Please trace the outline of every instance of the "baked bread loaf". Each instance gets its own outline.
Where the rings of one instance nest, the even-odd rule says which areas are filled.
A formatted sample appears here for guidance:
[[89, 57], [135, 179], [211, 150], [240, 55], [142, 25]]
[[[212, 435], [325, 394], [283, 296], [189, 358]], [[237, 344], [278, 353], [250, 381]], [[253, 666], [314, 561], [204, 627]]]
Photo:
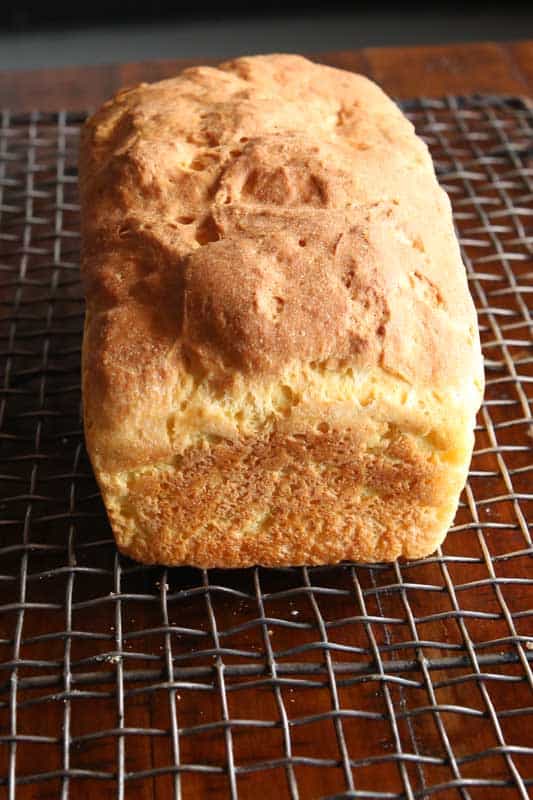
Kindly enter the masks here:
[[218, 567], [331, 563], [344, 559], [377, 560], [425, 556], [441, 542], [455, 513], [471, 457], [474, 419], [482, 397], [483, 373], [476, 318], [453, 227], [449, 200], [437, 183], [428, 150], [393, 102], [365, 77], [314, 64], [296, 55], [245, 57], [221, 65], [188, 69], [175, 78], [121, 92], [86, 123], [81, 149], [82, 265], [88, 305], [82, 358], [86, 442], [119, 548], [139, 561]]

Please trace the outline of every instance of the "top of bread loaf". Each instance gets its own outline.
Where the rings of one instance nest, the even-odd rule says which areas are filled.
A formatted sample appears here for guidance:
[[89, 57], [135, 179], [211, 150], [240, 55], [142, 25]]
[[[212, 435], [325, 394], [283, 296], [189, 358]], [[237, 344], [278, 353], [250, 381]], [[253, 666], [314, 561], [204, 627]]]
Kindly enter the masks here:
[[479, 402], [481, 367], [476, 320], [453, 228], [448, 197], [438, 186], [426, 145], [414, 135], [412, 125], [378, 87], [362, 76], [315, 64], [296, 55], [245, 57], [219, 66], [191, 68], [172, 79], [121, 92], [86, 123], [81, 153], [80, 172], [83, 213], [83, 266], [90, 318], [89, 341], [85, 357], [102, 423], [111, 426], [135, 404], [173, 405], [170, 396], [184, 370], [198, 382], [208, 379], [218, 392], [238, 376], [273, 377], [293, 362], [362, 370], [377, 367], [407, 384], [459, 391], [475, 377]]

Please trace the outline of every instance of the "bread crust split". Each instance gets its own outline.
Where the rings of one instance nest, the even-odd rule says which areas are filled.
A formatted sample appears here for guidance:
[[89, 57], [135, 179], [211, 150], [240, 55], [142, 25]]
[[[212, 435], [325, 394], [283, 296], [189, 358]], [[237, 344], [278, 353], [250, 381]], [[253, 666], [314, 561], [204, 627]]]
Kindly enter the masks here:
[[82, 363], [85, 429], [88, 449], [120, 550], [141, 561], [209, 567], [333, 563], [344, 559], [381, 560], [428, 555], [441, 542], [453, 518], [472, 454], [474, 419], [484, 391], [482, 361], [475, 314], [454, 230], [449, 200], [437, 182], [427, 148], [393, 102], [366, 78], [288, 55], [245, 57], [219, 66], [189, 68], [173, 79], [120, 92], [85, 124], [81, 145], [82, 265], [87, 301]]

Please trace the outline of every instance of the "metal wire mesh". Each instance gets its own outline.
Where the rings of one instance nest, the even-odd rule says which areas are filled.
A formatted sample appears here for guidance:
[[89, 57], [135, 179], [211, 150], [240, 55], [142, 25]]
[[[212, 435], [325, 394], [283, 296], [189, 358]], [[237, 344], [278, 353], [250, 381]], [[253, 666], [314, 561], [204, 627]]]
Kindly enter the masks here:
[[83, 312], [78, 270], [78, 211], [75, 167], [81, 114], [2, 115], [0, 135], [0, 346], [3, 365], [0, 392], [0, 793], [9, 798], [160, 797], [251, 797], [260, 790], [268, 797], [447, 798], [526, 798], [533, 782], [532, 661], [533, 654], [532, 439], [533, 358], [530, 301], [533, 290], [533, 113], [526, 103], [515, 98], [449, 98], [441, 101], [415, 100], [404, 107], [431, 147], [440, 179], [452, 198], [472, 292], [478, 307], [488, 381], [470, 476], [455, 523], [442, 549], [425, 561], [306, 569], [222, 571], [144, 568], [117, 555], [84, 448], [80, 418], [79, 362]]

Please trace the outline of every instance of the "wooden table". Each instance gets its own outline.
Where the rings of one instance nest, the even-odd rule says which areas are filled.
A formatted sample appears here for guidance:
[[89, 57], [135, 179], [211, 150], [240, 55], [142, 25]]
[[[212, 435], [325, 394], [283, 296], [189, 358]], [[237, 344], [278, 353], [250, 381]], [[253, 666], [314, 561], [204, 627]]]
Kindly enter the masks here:
[[[418, 95], [438, 97], [450, 93], [505, 93], [523, 95], [533, 95], [533, 40], [513, 43], [484, 43], [418, 47], [370, 48], [353, 51], [344, 51], [313, 56], [318, 61], [360, 72], [374, 79], [389, 93], [399, 98], [406, 98]], [[153, 81], [171, 76], [184, 67], [196, 63], [207, 63], [210, 59], [200, 59], [196, 62], [176, 59], [170, 60], [58, 69], [12, 72], [0, 72], [0, 106], [19, 111], [31, 110], [86, 109], [98, 105], [121, 87], [144, 81]]]
[[[185, 624], [199, 637], [176, 635], [173, 639], [173, 658], [187, 658], [199, 655], [194, 650], [204, 648], [209, 632], [206, 612], [199, 594], [183, 599], [176, 577], [170, 580], [170, 619], [163, 618], [158, 599], [166, 584], [161, 582], [154, 571], [133, 571], [117, 580], [115, 554], [93, 482], [87, 483], [84, 471], [89, 472], [87, 461], [68, 461], [77, 441], [81, 452], [81, 433], [70, 430], [77, 422], [79, 397], [70, 395], [70, 384], [78, 380], [79, 365], [76, 353], [80, 342], [67, 330], [60, 346], [63, 361], [70, 358], [71, 371], [54, 378], [52, 361], [52, 375], [47, 380], [55, 380], [60, 388], [66, 386], [64, 399], [58, 388], [53, 397], [55, 417], [50, 417], [52, 427], [64, 411], [66, 432], [59, 458], [63, 459], [49, 467], [40, 462], [39, 475], [55, 481], [60, 473], [74, 472], [72, 481], [81, 480], [80, 494], [85, 503], [76, 521], [76, 544], [82, 553], [78, 563], [72, 555], [71, 548], [74, 494], [63, 493], [55, 506], [39, 506], [56, 484], [30, 481], [30, 495], [24, 494], [26, 483], [13, 483], [14, 489], [0, 485], [11, 496], [10, 513], [23, 515], [27, 503], [33, 502], [42, 516], [41, 527], [35, 526], [41, 549], [27, 556], [20, 544], [22, 526], [0, 529], [0, 552], [6, 549], [1, 571], [10, 573], [0, 586], [0, 605], [8, 610], [0, 623], [0, 676], [0, 797], [14, 798], [15, 756], [17, 777], [32, 774], [47, 775], [46, 780], [21, 784], [17, 789], [17, 800], [42, 800], [61, 796], [70, 800], [111, 800], [119, 796], [113, 777], [130, 773], [125, 796], [143, 800], [166, 800], [173, 797], [174, 776], [167, 766], [178, 758], [170, 750], [178, 745], [164, 733], [171, 727], [174, 704], [178, 706], [180, 733], [180, 757], [185, 764], [225, 763], [224, 733], [220, 727], [214, 732], [209, 726], [213, 720], [222, 726], [216, 691], [172, 690], [171, 702], [167, 703], [165, 684], [156, 692], [149, 687], [168, 679], [172, 665], [159, 675], [161, 655], [167, 639]], [[352, 675], [348, 657], [356, 662], [356, 658], [341, 651], [347, 644], [366, 653], [369, 647], [364, 628], [354, 614], [358, 613], [349, 572], [334, 589], [326, 588], [329, 614], [339, 625], [327, 629], [332, 641], [340, 643], [333, 659], [339, 662], [339, 679], [346, 679], [340, 691], [339, 707], [345, 712], [357, 708], [360, 716], [342, 718], [349, 753], [356, 754], [359, 759], [357, 778], [390, 796], [399, 796], [407, 775], [415, 775], [415, 765], [407, 760], [395, 763], [391, 756], [406, 737], [424, 760], [429, 785], [436, 787], [443, 781], [453, 781], [455, 775], [449, 770], [447, 735], [452, 749], [460, 742], [465, 757], [460, 766], [462, 778], [473, 779], [471, 794], [459, 796], [495, 798], [494, 785], [487, 791], [482, 780], [500, 780], [503, 788], [510, 779], [499, 753], [498, 724], [509, 742], [524, 746], [531, 743], [531, 726], [521, 710], [531, 704], [525, 679], [517, 682], [524, 668], [515, 661], [508, 660], [509, 675], [500, 683], [498, 697], [504, 712], [494, 727], [489, 719], [487, 700], [478, 693], [478, 683], [455, 677], [472, 672], [470, 656], [463, 647], [464, 631], [476, 622], [479, 640], [507, 653], [516, 643], [501, 612], [502, 605], [488, 579], [486, 553], [480, 549], [475, 532], [480, 525], [487, 524], [491, 552], [504, 553], [514, 549], [513, 560], [502, 556], [497, 565], [498, 580], [506, 581], [523, 581], [513, 592], [511, 611], [516, 612], [516, 627], [524, 640], [531, 607], [531, 585], [526, 586], [522, 576], [527, 555], [517, 522], [519, 509], [498, 502], [496, 496], [494, 504], [481, 506], [481, 524], [473, 523], [466, 506], [462, 510], [457, 522], [465, 525], [466, 536], [453, 539], [455, 560], [447, 567], [453, 579], [463, 584], [459, 611], [449, 603], [450, 589], [445, 588], [438, 564], [417, 565], [409, 573], [411, 599], [425, 641], [418, 646], [438, 660], [441, 651], [431, 643], [444, 641], [452, 648], [442, 660], [433, 680], [439, 682], [440, 716], [428, 712], [428, 706], [435, 702], [425, 689], [406, 682], [405, 697], [400, 697], [401, 686], [391, 682], [385, 696], [380, 676], [366, 677], [360, 670]], [[533, 41], [509, 44], [488, 43], [416, 48], [375, 48], [316, 56], [317, 60], [364, 73], [380, 83], [385, 90], [398, 98], [419, 96], [438, 97], [447, 94], [491, 93], [533, 96]], [[172, 75], [191, 62], [176, 59], [132, 64], [19, 72], [0, 73], [0, 107], [15, 111], [42, 110], [84, 110], [96, 106], [122, 86], [160, 79]], [[42, 270], [52, 270], [56, 251], [45, 252], [47, 246], [53, 247], [59, 236], [50, 208], [57, 209], [53, 169], [39, 173], [26, 167], [32, 176], [22, 194], [17, 187], [24, 164], [20, 157], [11, 159], [13, 181], [4, 181], [5, 191], [2, 225], [14, 220], [9, 232], [20, 230], [20, 196], [32, 199], [24, 212], [31, 217], [31, 225], [40, 225], [37, 255], [53, 264], [36, 265], [36, 280], [17, 287], [16, 292], [39, 292], [44, 280]], [[360, 577], [363, 589], [367, 590], [365, 619], [376, 619], [377, 644], [389, 658], [405, 660], [407, 678], [420, 672], [404, 605], [405, 585], [399, 593], [396, 574], [392, 566], [378, 576], [378, 585], [373, 588], [363, 570]], [[303, 761], [295, 767], [301, 800], [328, 795], [343, 788], [342, 772], [334, 765], [338, 757], [335, 726], [328, 716], [327, 726], [317, 722], [292, 727], [293, 753]], [[239, 719], [225, 738], [233, 736], [237, 762], [240, 768], [283, 751], [281, 728], [265, 724], [249, 732], [240, 720], [275, 718], [279, 714], [271, 692], [245, 688], [231, 694], [228, 715]], [[280, 653], [305, 640], [307, 623], [316, 625], [319, 605], [311, 607], [305, 596], [298, 594], [279, 601], [270, 599], [263, 614], [286, 617], [287, 625], [270, 625], [270, 629], [255, 626], [235, 632], [222, 640], [223, 645], [260, 652], [271, 646]], [[294, 692], [289, 679], [295, 676], [287, 670], [281, 676], [288, 715], [313, 720], [332, 706], [326, 688], [309, 691], [300, 688]], [[264, 773], [242, 773], [239, 779], [239, 798], [250, 798], [262, 793], [266, 800], [271, 797], [287, 798], [287, 784], [283, 768], [279, 766], [267, 772], [268, 782], [262, 784]], [[200, 800], [204, 797], [223, 800], [229, 796], [226, 774], [214, 771], [187, 773], [183, 800]], [[242, 579], [251, 599], [214, 594], [215, 612], [226, 616], [228, 628], [243, 620], [255, 620], [258, 614], [249, 572]], [[22, 476], [28, 471], [24, 465], [34, 459], [31, 422], [42, 410], [41, 405], [34, 409], [30, 392], [26, 391], [19, 403], [29, 403], [26, 416], [17, 422], [20, 439], [20, 453], [27, 454], [27, 461], [0, 463], [0, 473], [18, 470]], [[487, 450], [486, 461], [476, 461], [476, 468], [489, 470], [493, 476], [480, 491], [482, 497], [505, 495], [508, 491], [491, 450], [492, 444], [486, 433], [481, 433], [480, 446]], [[72, 210], [75, 206], [75, 181], [67, 182], [75, 170], [74, 156], [61, 195], [63, 219], [61, 224], [69, 236], [74, 236], [79, 223]], [[34, 318], [38, 332], [42, 321], [37, 312], [44, 314], [43, 331], [52, 318], [45, 303], [44, 311], [34, 310], [34, 302], [22, 317], [21, 343], [13, 338], [23, 357], [29, 358], [31, 344], [23, 322]], [[527, 238], [514, 235], [508, 246], [520, 250], [519, 259], [513, 262], [513, 273], [528, 281]], [[512, 480], [519, 500], [531, 491], [525, 455], [518, 453], [523, 460]], [[502, 441], [510, 445], [519, 444], [527, 451], [523, 420], [518, 420], [514, 428], [502, 428]], [[28, 601], [38, 604], [23, 617], [20, 606], [18, 582], [28, 570], [38, 580], [28, 581]], [[264, 578], [263, 591], [285, 591], [292, 578], [282, 576], [277, 578]], [[397, 708], [416, 710], [411, 717], [403, 713], [398, 716], [394, 738], [387, 720], [393, 700]], [[191, 660], [191, 668], [205, 669], [205, 681], [211, 680], [211, 670], [216, 664], [209, 653], [200, 660]], [[123, 625], [127, 650], [119, 657], [113, 655], [118, 628]], [[453, 800], [460, 795], [451, 787], [431, 794], [439, 800]], [[492, 193], [494, 180], [487, 171], [498, 168], [496, 156], [487, 167], [486, 192]], [[20, 375], [23, 389], [35, 378], [24, 362]], [[383, 616], [394, 623], [389, 639], [385, 639], [379, 622]], [[531, 765], [526, 763], [526, 755], [517, 752], [515, 759], [523, 776]], [[309, 767], [304, 758], [318, 755], [330, 765]], [[7, 235], [5, 263], [18, 265]], [[254, 671], [255, 660], [248, 661], [249, 676], [258, 681], [264, 677], [262, 670]], [[125, 699], [117, 690], [119, 669], [129, 692]], [[499, 191], [513, 191], [514, 177], [506, 175]], [[9, 148], [24, 147], [24, 135], [11, 136]], [[474, 214], [469, 206], [463, 214], [465, 226], [476, 224]], [[187, 736], [187, 727], [198, 726], [199, 722], [206, 725], [201, 735]], [[503, 426], [505, 407], [495, 406], [490, 411]], [[479, 762], [468, 758], [472, 751], [493, 754]], [[8, 762], [12, 766], [11, 793], [5, 793]], [[498, 263], [489, 261], [483, 265], [483, 273], [499, 270]], [[492, 649], [480, 651], [481, 664], [490, 663]], [[80, 298], [77, 316], [69, 310], [73, 326], [84, 311]], [[502, 789], [501, 798], [518, 798], [518, 791]], [[464, 657], [464, 666], [447, 668], [457, 655]], [[509, 336], [525, 339], [524, 327], [517, 327]], [[527, 200], [523, 189], [515, 204], [525, 208]], [[494, 338], [483, 316], [485, 341]], [[305, 658], [311, 668], [316, 657], [310, 649]], [[126, 705], [126, 714], [116, 712], [119, 700]], [[326, 573], [312, 580], [326, 584], [329, 579]], [[449, 180], [459, 189], [462, 178], [455, 176]], [[139, 602], [147, 593], [154, 596], [151, 603]], [[467, 707], [468, 717], [457, 714], [458, 707]], [[62, 675], [65, 663], [65, 681], [53, 678], [57, 671]], [[227, 579], [217, 573], [212, 579], [217, 584]], [[19, 703], [17, 731], [12, 721]], [[503, 294], [497, 301], [503, 306], [510, 303]], [[189, 661], [177, 661], [176, 673], [183, 663], [189, 669]], [[522, 156], [519, 148], [512, 153], [515, 161]], [[425, 661], [425, 681], [432, 687]], [[475, 240], [471, 245], [473, 259], [477, 254]], [[37, 337], [38, 358], [43, 345]], [[73, 619], [64, 610], [74, 607]], [[15, 657], [23, 666], [13, 668]], [[390, 592], [379, 592], [390, 583]], [[98, 670], [99, 682], [94, 683], [94, 675]], [[74, 566], [80, 571], [74, 581]], [[321, 603], [325, 602], [322, 594], [316, 594]], [[346, 626], [339, 628], [341, 620], [347, 620]], [[64, 552], [68, 540], [68, 561]], [[5, 277], [6, 292], [11, 285]], [[90, 572], [87, 565], [99, 568]], [[145, 771], [154, 777], [146, 780]], [[40, 144], [46, 144], [46, 132]], [[428, 589], [419, 592], [417, 585]], [[144, 631], [142, 640], [136, 634]], [[401, 679], [393, 674], [391, 681]], [[524, 292], [524, 305], [529, 297]], [[495, 666], [485, 670], [496, 672]], [[68, 636], [61, 632], [68, 627]], [[488, 198], [492, 204], [499, 199]], [[500, 216], [499, 231], [503, 229]], [[21, 406], [16, 412], [27, 410]]]

